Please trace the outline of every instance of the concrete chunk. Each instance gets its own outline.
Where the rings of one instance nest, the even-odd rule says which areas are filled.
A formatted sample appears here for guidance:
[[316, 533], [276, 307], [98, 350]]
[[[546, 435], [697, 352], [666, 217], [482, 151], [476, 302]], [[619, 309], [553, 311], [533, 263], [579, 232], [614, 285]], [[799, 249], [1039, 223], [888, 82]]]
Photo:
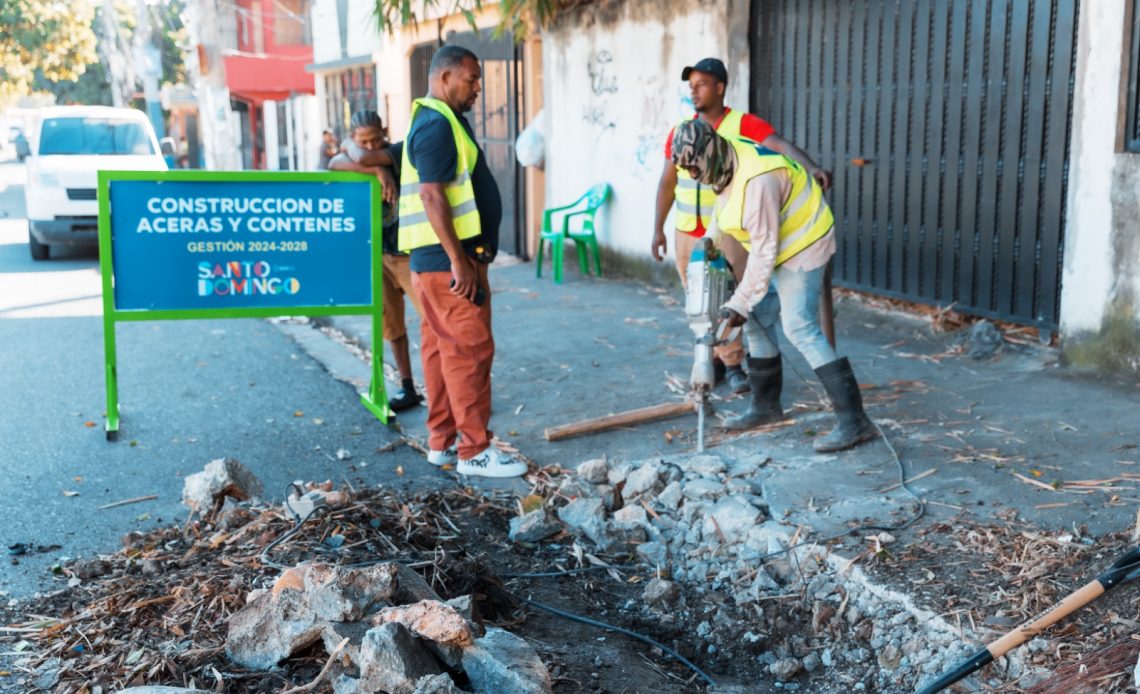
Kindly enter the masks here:
[[262, 486], [259, 480], [246, 468], [233, 458], [224, 458], [210, 461], [201, 472], [188, 475], [184, 481], [182, 503], [196, 513], [204, 514], [212, 510], [218, 499], [226, 496], [242, 501], [258, 496], [262, 493]]
[[425, 676], [418, 681], [412, 694], [463, 694], [462, 690], [457, 687], [451, 677], [446, 674], [439, 674], [437, 675]]
[[533, 649], [522, 639], [500, 628], [490, 627], [485, 637], [476, 640], [473, 646], [463, 652], [463, 667], [476, 694], [551, 694], [552, 685], [548, 671]]
[[593, 484], [601, 484], [607, 482], [609, 469], [604, 459], [599, 458], [586, 461], [578, 465], [577, 469], [577, 473], [580, 478]]
[[403, 624], [387, 623], [367, 631], [361, 646], [358, 679], [343, 675], [334, 681], [334, 694], [371, 694], [375, 692], [387, 692], [391, 694], [413, 694], [419, 681], [424, 677], [441, 674], [442, 670], [426, 647]]
[[574, 531], [584, 535], [599, 545], [606, 545], [605, 530], [605, 519], [602, 499], [592, 498], [579, 498], [558, 510], [558, 517]]
[[514, 542], [539, 542], [561, 531], [561, 526], [548, 518], [544, 509], [537, 509], [522, 516], [514, 517], [510, 521], [509, 539]]
[[226, 642], [227, 655], [233, 662], [255, 669], [268, 669], [321, 638], [328, 623], [356, 621], [393, 597], [402, 566], [394, 563], [387, 563], [361, 569], [346, 569], [323, 563], [302, 563], [283, 572], [269, 591], [262, 592], [230, 619]]
[[743, 541], [751, 528], [756, 525], [761, 516], [761, 512], [746, 499], [738, 495], [734, 495], [725, 498], [716, 503], [708, 512], [705, 519], [703, 531], [705, 537], [718, 537], [722, 534], [726, 543], [734, 543]]
[[661, 487], [659, 469], [656, 463], [647, 461], [628, 475], [622, 496], [627, 499], [637, 495], [659, 491]]
[[465, 647], [471, 645], [474, 639], [468, 622], [452, 607], [444, 603], [430, 600], [425, 600], [410, 605], [385, 608], [373, 617], [373, 623], [378, 625], [390, 622], [402, 624], [419, 636], [446, 646]]

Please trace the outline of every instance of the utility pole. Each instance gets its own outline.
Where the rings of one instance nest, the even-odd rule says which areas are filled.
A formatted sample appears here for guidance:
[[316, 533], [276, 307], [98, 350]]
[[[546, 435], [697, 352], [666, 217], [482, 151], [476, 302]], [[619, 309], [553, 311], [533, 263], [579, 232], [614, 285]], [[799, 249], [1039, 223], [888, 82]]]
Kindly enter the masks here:
[[105, 59], [113, 106], [122, 108], [124, 100], [124, 90], [120, 76], [125, 72], [121, 53], [119, 49], [118, 32], [115, 24], [116, 16], [112, 0], [103, 0], [102, 9], [103, 39], [100, 43]]
[[159, 94], [159, 81], [162, 69], [160, 52], [152, 40], [150, 16], [146, 0], [137, 0], [137, 24], [135, 34], [135, 59], [136, 71], [141, 74], [146, 105], [146, 111], [158, 137], [163, 137], [165, 133]]

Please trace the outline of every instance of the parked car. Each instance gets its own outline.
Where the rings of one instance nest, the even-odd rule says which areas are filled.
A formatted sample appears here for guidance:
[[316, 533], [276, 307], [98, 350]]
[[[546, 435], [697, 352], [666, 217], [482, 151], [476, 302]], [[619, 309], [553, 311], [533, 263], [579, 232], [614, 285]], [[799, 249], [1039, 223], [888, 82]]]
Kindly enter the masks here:
[[25, 196], [29, 229], [29, 248], [34, 260], [48, 259], [52, 245], [97, 244], [97, 171], [102, 170], [131, 170], [162, 171], [168, 168], [160, 150], [154, 130], [144, 113], [135, 109], [98, 106], [66, 106], [42, 109], [33, 131], [31, 153], [27, 161], [27, 182]]

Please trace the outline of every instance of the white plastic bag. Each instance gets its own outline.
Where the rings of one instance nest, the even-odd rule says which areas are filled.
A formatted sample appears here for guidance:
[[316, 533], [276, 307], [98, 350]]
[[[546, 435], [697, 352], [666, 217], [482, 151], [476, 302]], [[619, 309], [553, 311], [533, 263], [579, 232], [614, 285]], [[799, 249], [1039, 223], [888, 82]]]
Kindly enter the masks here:
[[516, 159], [521, 166], [528, 167], [535, 167], [541, 170], [544, 166], [545, 144], [544, 112], [540, 110], [528, 126], [520, 133], [515, 142]]

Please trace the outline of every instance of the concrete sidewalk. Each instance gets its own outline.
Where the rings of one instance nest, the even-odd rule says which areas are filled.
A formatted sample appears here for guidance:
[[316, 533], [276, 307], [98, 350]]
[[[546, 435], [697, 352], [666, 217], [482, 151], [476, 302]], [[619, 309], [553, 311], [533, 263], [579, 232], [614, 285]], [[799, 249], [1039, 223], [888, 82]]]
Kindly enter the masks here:
[[[1093, 535], [1130, 528], [1140, 503], [1135, 483], [1121, 477], [1140, 474], [1136, 406], [1140, 401], [1140, 384], [1082, 374], [1061, 367], [1056, 349], [1007, 343], [999, 356], [978, 362], [955, 346], [961, 335], [935, 333], [927, 320], [870, 307], [857, 300], [841, 299], [836, 306], [839, 352], [850, 357], [864, 391], [868, 412], [890, 439], [916, 491], [929, 502], [925, 524], [964, 513], [980, 520], [1017, 517], [1051, 530], [1086, 524]], [[632, 460], [679, 455], [695, 449], [696, 415], [555, 442], [544, 440], [543, 429], [588, 418], [681, 399], [675, 385], [686, 381], [691, 361], [691, 337], [682, 312], [680, 289], [652, 287], [628, 280], [584, 277], [568, 267], [565, 285], [534, 277], [534, 263], [495, 266], [491, 273], [496, 343], [493, 431], [538, 464], [572, 468], [586, 459]], [[789, 348], [783, 402], [794, 423], [773, 433], [728, 436], [712, 426], [706, 445], [723, 457], [771, 459], [764, 467], [764, 493], [774, 517], [824, 534], [842, 530], [850, 520], [893, 524], [905, 519], [915, 504], [897, 485], [899, 470], [889, 448], [880, 440], [837, 455], [816, 455], [811, 448], [812, 437], [831, 428], [833, 417], [823, 407], [823, 390], [804, 360]], [[332, 318], [333, 327], [371, 345], [370, 322], [364, 318]], [[423, 438], [425, 409], [420, 407], [397, 418], [405, 433]], [[746, 401], [719, 388], [714, 395], [717, 416], [743, 409]], [[409, 307], [414, 363], [419, 384], [418, 325]], [[1088, 480], [1115, 480], [1091, 489]]]

